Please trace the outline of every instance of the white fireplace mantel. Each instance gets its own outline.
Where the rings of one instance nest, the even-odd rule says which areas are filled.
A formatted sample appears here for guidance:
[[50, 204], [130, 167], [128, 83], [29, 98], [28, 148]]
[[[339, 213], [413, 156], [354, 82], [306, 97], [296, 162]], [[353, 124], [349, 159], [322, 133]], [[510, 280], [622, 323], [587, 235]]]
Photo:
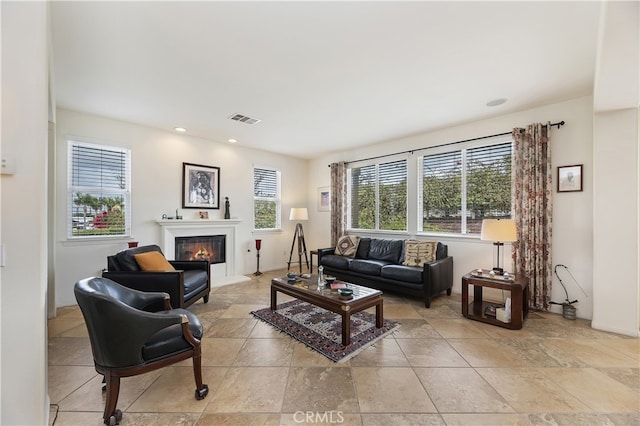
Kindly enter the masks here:
[[241, 275], [236, 275], [236, 264], [235, 259], [237, 243], [236, 240], [236, 231], [237, 225], [243, 221], [239, 219], [211, 219], [191, 220], [164, 219], [155, 221], [161, 228], [161, 232], [162, 250], [167, 258], [173, 260], [175, 257], [175, 237], [181, 237], [219, 235], [225, 235], [226, 246], [225, 250], [226, 254], [226, 259], [225, 263], [211, 265], [211, 283], [212, 287], [225, 285], [249, 280], [249, 278]]

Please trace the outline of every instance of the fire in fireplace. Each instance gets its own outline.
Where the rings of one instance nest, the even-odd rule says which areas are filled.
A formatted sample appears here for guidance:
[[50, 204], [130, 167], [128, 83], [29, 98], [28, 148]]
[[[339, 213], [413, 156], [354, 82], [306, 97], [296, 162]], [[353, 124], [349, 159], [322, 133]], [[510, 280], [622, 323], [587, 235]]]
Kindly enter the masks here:
[[213, 235], [211, 236], [199, 236], [175, 237], [175, 260], [208, 260], [210, 264], [224, 263], [226, 258], [225, 251], [225, 243], [226, 235]]

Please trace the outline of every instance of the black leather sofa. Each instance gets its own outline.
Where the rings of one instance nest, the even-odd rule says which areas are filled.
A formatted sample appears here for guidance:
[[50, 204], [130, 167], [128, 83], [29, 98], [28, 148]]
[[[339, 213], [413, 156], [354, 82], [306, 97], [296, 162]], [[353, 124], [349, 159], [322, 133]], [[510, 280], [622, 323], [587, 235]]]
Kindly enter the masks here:
[[136, 261], [135, 254], [157, 251], [161, 253], [160, 247], [156, 245], [147, 245], [120, 251], [116, 254], [107, 257], [107, 270], [102, 272], [102, 277], [110, 279], [126, 287], [142, 291], [164, 292], [169, 294], [172, 308], [186, 308], [201, 298], [207, 303], [209, 299], [210, 287], [210, 266], [207, 260], [181, 261], [168, 261], [176, 269], [172, 271], [143, 271]]
[[318, 249], [318, 264], [323, 266], [324, 274], [334, 276], [338, 279], [376, 289], [393, 292], [416, 297], [423, 299], [426, 307], [430, 307], [431, 301], [434, 297], [445, 291], [450, 296], [453, 284], [453, 258], [448, 255], [448, 246], [438, 242], [436, 252], [436, 260], [425, 264], [421, 267], [403, 265], [404, 247], [404, 240], [396, 239], [363, 238], [359, 239], [357, 250], [354, 257], [347, 257], [335, 253], [335, 247]]

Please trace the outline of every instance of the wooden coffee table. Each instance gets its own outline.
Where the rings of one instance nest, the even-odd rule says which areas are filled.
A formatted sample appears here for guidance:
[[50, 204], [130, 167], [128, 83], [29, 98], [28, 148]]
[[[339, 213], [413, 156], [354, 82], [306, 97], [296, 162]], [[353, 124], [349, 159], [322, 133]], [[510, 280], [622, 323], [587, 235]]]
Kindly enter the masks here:
[[376, 328], [381, 328], [383, 324], [383, 305], [382, 292], [377, 290], [341, 281], [335, 283], [344, 283], [346, 287], [353, 290], [353, 296], [349, 299], [344, 299], [340, 297], [335, 289], [322, 288], [318, 292], [317, 275], [313, 275], [308, 279], [299, 278], [293, 282], [288, 281], [287, 277], [271, 279], [271, 310], [277, 310], [277, 291], [338, 314], [342, 316], [342, 346], [350, 345], [350, 319], [351, 315], [374, 306], [376, 307]]

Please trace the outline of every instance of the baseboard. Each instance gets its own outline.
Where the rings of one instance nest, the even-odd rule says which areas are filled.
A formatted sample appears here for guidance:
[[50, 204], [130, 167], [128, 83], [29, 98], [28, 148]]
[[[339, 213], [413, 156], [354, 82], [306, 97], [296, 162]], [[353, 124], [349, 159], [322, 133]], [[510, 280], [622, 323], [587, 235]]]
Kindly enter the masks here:
[[215, 279], [212, 276], [211, 283], [211, 288], [221, 287], [223, 286], [245, 282], [252, 280], [250, 278], [243, 275], [235, 275], [233, 276], [222, 277]]

